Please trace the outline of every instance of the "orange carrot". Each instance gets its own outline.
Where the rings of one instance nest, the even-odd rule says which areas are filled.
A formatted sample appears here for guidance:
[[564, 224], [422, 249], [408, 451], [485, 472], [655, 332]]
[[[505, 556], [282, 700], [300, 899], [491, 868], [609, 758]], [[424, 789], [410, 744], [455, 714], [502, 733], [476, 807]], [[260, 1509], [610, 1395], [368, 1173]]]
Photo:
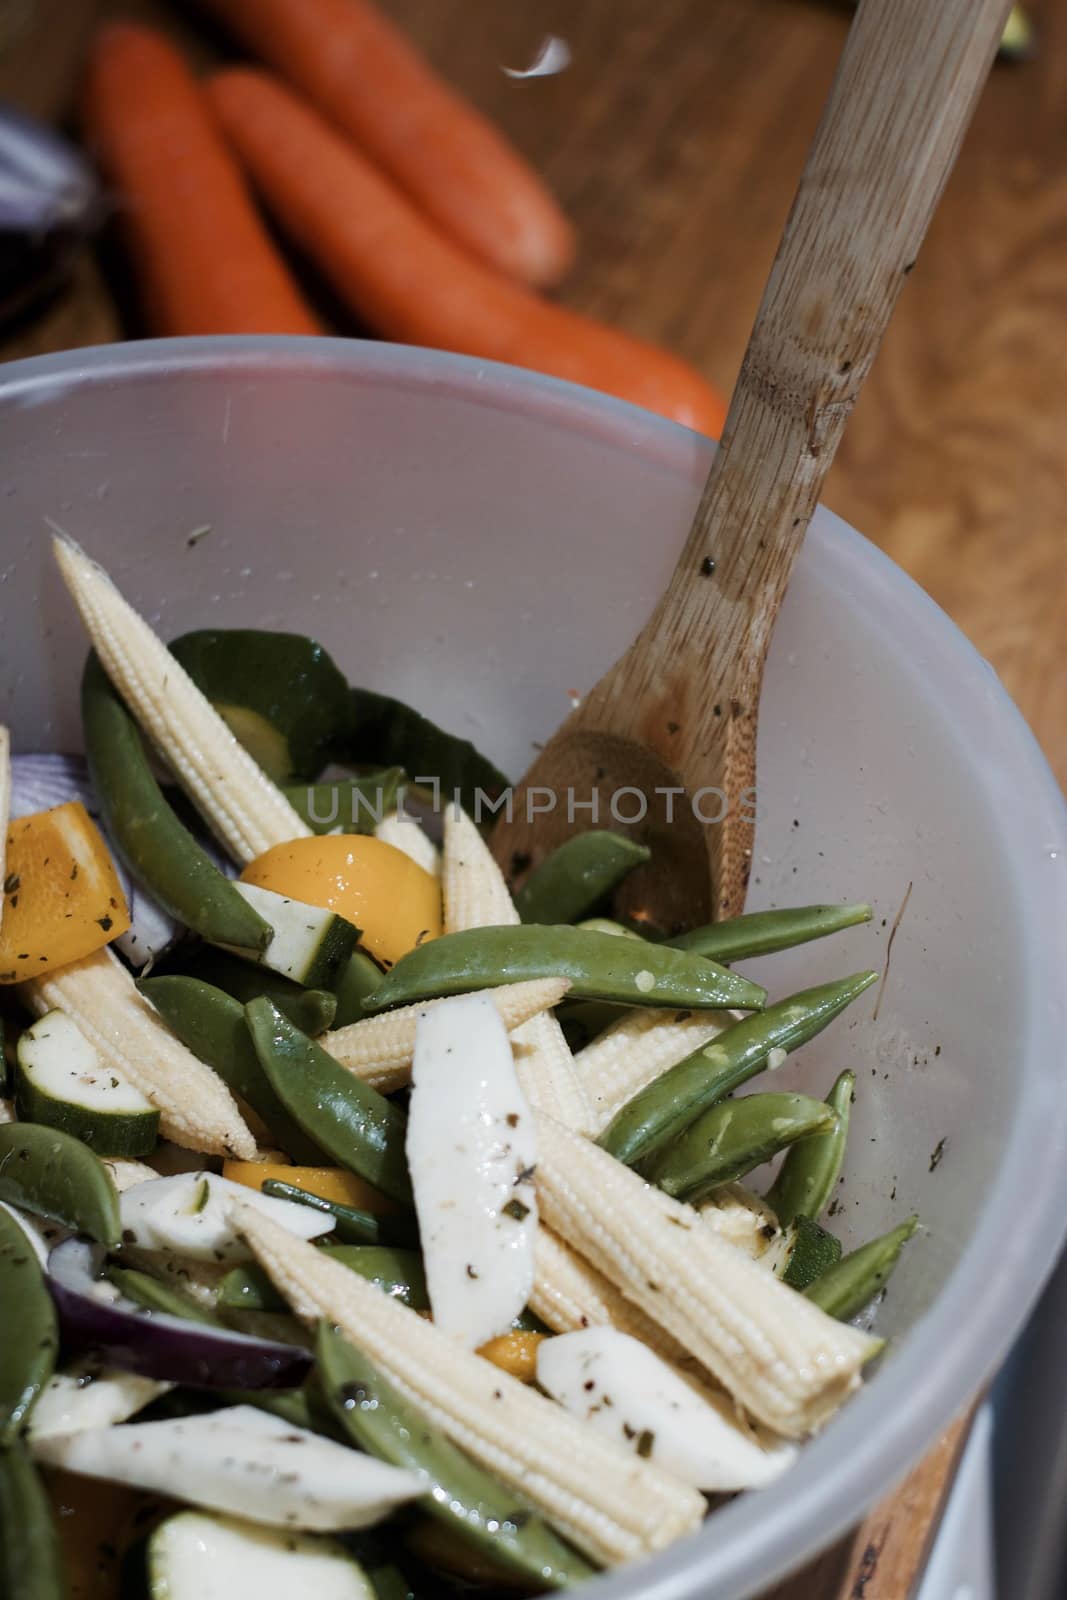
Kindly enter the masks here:
[[208, 84], [208, 94], [226, 134], [268, 206], [294, 241], [315, 261], [342, 297], [383, 334], [392, 339], [499, 360], [570, 380], [627, 399], [699, 431], [717, 435], [724, 417], [723, 401], [693, 368], [658, 348], [555, 305], [481, 265], [436, 229], [400, 191], [312, 110], [264, 72], [237, 68], [218, 73]]
[[537, 286], [557, 282], [570, 265], [574, 251], [573, 230], [541, 180], [498, 130], [437, 75], [401, 31], [368, 0], [202, 0], [209, 10], [229, 27], [251, 51], [301, 91], [329, 121], [354, 140], [445, 232], [496, 269]]
[[150, 331], [163, 335], [242, 333], [316, 333], [320, 330], [269, 235], [198, 86], [180, 56], [161, 34], [138, 25], [115, 23], [100, 30], [91, 49], [83, 105], [84, 134], [116, 192]]

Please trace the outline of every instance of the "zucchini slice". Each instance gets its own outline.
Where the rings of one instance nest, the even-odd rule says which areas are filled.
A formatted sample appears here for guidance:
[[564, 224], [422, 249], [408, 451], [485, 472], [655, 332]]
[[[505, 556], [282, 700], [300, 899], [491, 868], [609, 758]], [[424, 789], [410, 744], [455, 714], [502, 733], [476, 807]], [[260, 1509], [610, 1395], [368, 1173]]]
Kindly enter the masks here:
[[327, 1537], [302, 1534], [240, 1522], [231, 1518], [188, 1511], [172, 1516], [155, 1529], [148, 1541], [146, 1555], [149, 1600], [232, 1600], [235, 1594], [248, 1593], [260, 1600], [295, 1600], [304, 1595], [318, 1600], [375, 1600], [375, 1592], [360, 1566], [340, 1541]]
[[102, 1063], [96, 1051], [71, 1018], [55, 1009], [43, 1016], [20, 1036], [16, 1052], [16, 1102], [19, 1119], [60, 1129], [104, 1156], [134, 1158], [150, 1153], [157, 1144], [160, 1112], [140, 1090]]
[[234, 885], [242, 896], [273, 928], [274, 936], [266, 949], [258, 954], [228, 946], [236, 954], [250, 959], [308, 989], [333, 989], [355, 948], [360, 931], [334, 912], [297, 901], [260, 886], [239, 882]]
[[327, 652], [318, 643], [295, 633], [240, 629], [193, 631], [172, 642], [168, 647], [229, 726], [237, 739], [274, 781], [280, 784], [312, 781], [340, 749], [349, 719], [348, 684]]

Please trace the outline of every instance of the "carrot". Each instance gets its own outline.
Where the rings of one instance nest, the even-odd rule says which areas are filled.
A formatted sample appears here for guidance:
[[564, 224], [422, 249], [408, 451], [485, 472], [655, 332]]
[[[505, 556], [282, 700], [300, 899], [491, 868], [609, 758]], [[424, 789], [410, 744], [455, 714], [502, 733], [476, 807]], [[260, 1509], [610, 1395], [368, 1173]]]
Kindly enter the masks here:
[[436, 229], [400, 191], [312, 110], [264, 72], [236, 67], [216, 74], [206, 89], [224, 130], [267, 205], [293, 240], [323, 271], [341, 296], [380, 332], [392, 339], [498, 360], [570, 380], [627, 399], [699, 431], [717, 434], [725, 415], [722, 400], [692, 368], [664, 351], [551, 303], [483, 266]]
[[237, 333], [309, 334], [321, 331], [269, 236], [198, 86], [175, 49], [155, 30], [118, 22], [100, 30], [91, 48], [83, 101], [84, 133], [118, 195], [125, 236], [133, 258], [149, 330], [162, 335]]
[[207, 9], [229, 26], [251, 51], [296, 87], [325, 117], [357, 143], [447, 233], [481, 259], [504, 273], [535, 285], [554, 284], [570, 266], [574, 251], [573, 230], [541, 180], [494, 126], [437, 75], [401, 31], [368, 0], [202, 0]]

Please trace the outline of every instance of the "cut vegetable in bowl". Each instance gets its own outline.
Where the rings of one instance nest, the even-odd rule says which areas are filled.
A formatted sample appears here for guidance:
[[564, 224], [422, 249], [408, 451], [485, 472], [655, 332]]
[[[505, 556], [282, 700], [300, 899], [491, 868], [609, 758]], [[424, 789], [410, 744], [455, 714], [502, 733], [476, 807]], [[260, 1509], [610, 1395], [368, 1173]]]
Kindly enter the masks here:
[[538, 1349], [537, 1378], [542, 1387], [571, 1412], [704, 1492], [732, 1492], [769, 1483], [794, 1461], [796, 1448], [762, 1438], [724, 1394], [712, 1392], [661, 1359], [638, 1340], [613, 1328], [599, 1328], [564, 1335], [545, 1341]]
[[[362, 943], [374, 958], [389, 966], [420, 944], [437, 938], [441, 930], [441, 892], [434, 876], [393, 845], [374, 837], [347, 835], [290, 839], [249, 862], [242, 873], [242, 889], [256, 905], [265, 891], [292, 898], [293, 904], [321, 908], [359, 928]], [[286, 973], [311, 987], [319, 979], [296, 972]]]
[[50, 1436], [67, 1436], [80, 1431], [114, 1425], [127, 1420], [169, 1391], [169, 1384], [116, 1368], [107, 1368], [90, 1359], [55, 1374], [43, 1390], [34, 1409], [28, 1431], [28, 1440], [33, 1443]]
[[140, 1090], [104, 1065], [97, 1051], [68, 1016], [59, 1010], [47, 1013], [20, 1035], [17, 1047], [16, 1098], [19, 1119], [61, 1129], [103, 1156], [134, 1158], [152, 1152], [157, 1142], [161, 1113]]
[[332, 1531], [369, 1527], [423, 1490], [422, 1478], [345, 1449], [329, 1440], [248, 1406], [232, 1406], [203, 1416], [88, 1430], [65, 1437], [41, 1439], [33, 1448], [35, 1460], [66, 1471], [115, 1481], [281, 1528]]
[[355, 948], [360, 932], [351, 922], [329, 910], [248, 881], [234, 884], [235, 891], [273, 930], [273, 936], [266, 948], [254, 957], [263, 965], [281, 976], [307, 988], [332, 988]]
[[186, 1511], [168, 1518], [150, 1534], [145, 1552], [148, 1594], [171, 1600], [233, 1600], [234, 1592], [246, 1592], [261, 1600], [291, 1600], [304, 1595], [318, 1600], [376, 1600], [376, 1591], [351, 1552], [342, 1542], [324, 1537], [276, 1530], [222, 1516]]
[[25, 1427], [53, 1373], [58, 1351], [58, 1330], [40, 1261], [27, 1244], [22, 1230], [9, 1213], [0, 1211], [0, 1306], [17, 1311], [17, 1324], [10, 1328], [0, 1361], [0, 1450], [9, 1445]]
[[332, 1219], [303, 1206], [268, 1196], [207, 1171], [160, 1178], [126, 1190], [119, 1202], [124, 1243], [151, 1250], [167, 1250], [187, 1259], [223, 1263], [247, 1260], [249, 1252], [232, 1226], [231, 1207], [237, 1197], [271, 1215], [279, 1225], [307, 1240], [332, 1232]]
[[129, 914], [116, 870], [102, 838], [82, 804], [72, 801], [53, 810], [18, 819], [8, 829], [3, 897], [4, 912], [0, 935], [0, 984], [11, 984], [33, 979], [89, 955], [115, 939], [129, 927]]
[[309, 1363], [306, 1351], [294, 1345], [261, 1338], [217, 1324], [148, 1309], [102, 1277], [104, 1254], [81, 1239], [70, 1239], [53, 1251], [48, 1264], [48, 1286], [57, 1306], [65, 1349], [88, 1354], [124, 1371], [152, 1379], [207, 1389], [285, 1389], [299, 1384], [307, 1374]]
[[518, 1085], [509, 1038], [499, 1014], [488, 997], [465, 996], [427, 1010], [419, 1020], [416, 1034], [406, 1146], [435, 1325], [470, 1350], [505, 1332], [525, 1306], [533, 1284], [537, 1205], [533, 1182], [538, 1154], [531, 1110]]

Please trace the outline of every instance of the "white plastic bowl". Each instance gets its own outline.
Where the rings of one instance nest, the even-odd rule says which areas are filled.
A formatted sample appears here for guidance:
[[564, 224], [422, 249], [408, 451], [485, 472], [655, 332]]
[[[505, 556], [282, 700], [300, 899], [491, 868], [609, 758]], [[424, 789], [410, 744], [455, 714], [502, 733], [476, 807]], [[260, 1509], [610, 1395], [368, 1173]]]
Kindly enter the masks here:
[[[481, 745], [515, 775], [568, 709], [568, 691], [587, 687], [632, 637], [670, 570], [709, 461], [708, 443], [645, 413], [567, 385], [450, 356], [352, 342], [236, 339], [128, 345], [10, 365], [1, 371], [0, 710], [21, 749], [78, 746], [77, 684], [85, 639], [48, 559], [48, 522], [72, 532], [167, 635], [208, 624], [284, 626], [319, 636], [354, 680], [398, 694]], [[757, 965], [777, 993], [886, 960], [889, 929], [911, 883], [876, 1024], [873, 993], [779, 1076], [822, 1092], [845, 1064], [860, 1073], [846, 1176], [834, 1222], [848, 1247], [917, 1209], [925, 1229], [908, 1247], [878, 1322], [895, 1340], [881, 1371], [776, 1486], [720, 1510], [700, 1536], [648, 1564], [599, 1581], [598, 1595], [733, 1600], [756, 1593], [842, 1532], [906, 1470], [1003, 1357], [1058, 1253], [1067, 1217], [1067, 1096], [1063, 1067], [1067, 960], [1067, 813], [1040, 751], [995, 676], [942, 612], [878, 551], [827, 511], [816, 516], [773, 641], [760, 722], [760, 823], [749, 906], [870, 898], [874, 924]]]

